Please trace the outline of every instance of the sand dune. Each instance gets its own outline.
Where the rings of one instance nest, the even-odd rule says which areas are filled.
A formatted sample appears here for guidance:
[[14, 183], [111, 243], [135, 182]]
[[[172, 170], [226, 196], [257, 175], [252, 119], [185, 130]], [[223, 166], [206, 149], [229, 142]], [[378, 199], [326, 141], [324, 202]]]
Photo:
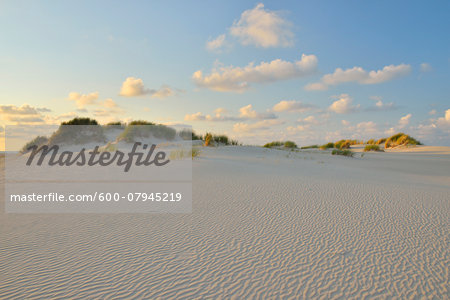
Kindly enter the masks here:
[[193, 214], [170, 214], [152, 215], [142, 214], [90, 215], [78, 214], [54, 215], [0, 214], [0, 299], [78, 298], [93, 299], [142, 298], [181, 299], [210, 298], [350, 298], [377, 297], [419, 298], [424, 297], [449, 298], [449, 242], [450, 156], [447, 148], [434, 152], [429, 149], [409, 153], [399, 150], [382, 153], [357, 154], [355, 158], [335, 157], [324, 151], [290, 152], [254, 147], [203, 148], [200, 157], [193, 161]]

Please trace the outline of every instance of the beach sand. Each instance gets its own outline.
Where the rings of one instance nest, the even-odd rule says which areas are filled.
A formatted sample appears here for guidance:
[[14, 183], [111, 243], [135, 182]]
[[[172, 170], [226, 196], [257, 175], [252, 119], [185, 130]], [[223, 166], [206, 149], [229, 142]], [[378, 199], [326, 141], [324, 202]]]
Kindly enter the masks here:
[[[193, 208], [191, 214], [66, 214], [62, 215], [0, 214], [0, 299], [79, 298], [87, 299], [148, 298], [170, 299], [221, 298], [341, 298], [346, 299], [368, 297], [429, 298], [448, 299], [449, 283], [450, 147], [419, 147], [382, 153], [357, 153], [354, 158], [331, 156], [329, 151], [308, 150], [294, 152], [256, 147], [202, 148], [202, 154], [193, 161]], [[2, 184], [1, 210], [5, 210]]]

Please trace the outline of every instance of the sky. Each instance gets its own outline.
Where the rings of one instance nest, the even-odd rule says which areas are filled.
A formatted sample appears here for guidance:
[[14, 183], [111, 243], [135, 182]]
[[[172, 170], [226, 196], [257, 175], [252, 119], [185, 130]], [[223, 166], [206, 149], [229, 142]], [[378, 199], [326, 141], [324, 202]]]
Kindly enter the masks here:
[[450, 145], [450, 1], [440, 1], [196, 1], [20, 1], [0, 1], [0, 126], [56, 124], [77, 117], [92, 117], [103, 123], [117, 121], [146, 120], [166, 124], [189, 124], [198, 133], [212, 132], [227, 135], [246, 144], [259, 145], [275, 140], [292, 140], [302, 146], [347, 138], [364, 140], [389, 136], [402, 131], [430, 145]]

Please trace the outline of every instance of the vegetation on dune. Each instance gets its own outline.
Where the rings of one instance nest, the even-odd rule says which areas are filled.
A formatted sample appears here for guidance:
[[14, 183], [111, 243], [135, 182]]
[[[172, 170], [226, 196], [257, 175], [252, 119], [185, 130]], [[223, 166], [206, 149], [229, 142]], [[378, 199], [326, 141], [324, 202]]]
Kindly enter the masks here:
[[193, 160], [196, 156], [197, 157], [200, 155], [201, 151], [198, 147], [192, 147], [192, 148], [188, 150], [186, 149], [177, 149], [170, 152], [169, 157], [170, 160], [180, 160], [182, 159], [191, 157]]
[[308, 146], [304, 146], [299, 149], [316, 149], [320, 147], [317, 145], [310, 145]]
[[165, 125], [159, 124], [155, 124], [150, 122], [144, 121], [133, 121], [126, 126], [123, 132], [119, 135], [118, 139], [130, 143], [134, 142], [138, 138], [146, 138], [153, 137], [161, 139], [169, 140], [173, 140], [176, 135], [176, 130], [172, 128]]
[[204, 146], [208, 146], [212, 145], [211, 142], [212, 138], [212, 134], [210, 133], [206, 133], [204, 139]]
[[78, 117], [69, 121], [63, 122], [62, 121], [61, 125], [99, 125], [97, 121], [95, 119], [85, 118], [78, 118]]
[[334, 146], [335, 144], [331, 142], [326, 144], [325, 144], [319, 147], [319, 149], [324, 150], [332, 148], [334, 148]]
[[295, 142], [291, 141], [287, 141], [284, 143], [284, 147], [287, 148], [297, 148], [297, 146]]
[[380, 145], [370, 144], [368, 145], [366, 145], [364, 149], [364, 152], [373, 151], [384, 152], [384, 150], [383, 150], [378, 146]]
[[44, 136], [37, 136], [36, 138], [24, 145], [20, 152], [21, 153], [26, 153], [29, 151], [28, 148], [35, 146], [39, 147], [48, 143], [48, 138]]
[[377, 144], [375, 143], [377, 142], [373, 139], [369, 139], [366, 143], [366, 144], [371, 145]]
[[351, 152], [353, 151], [347, 149], [343, 150], [338, 149], [334, 149], [331, 154], [334, 155], [340, 155], [349, 157], [353, 157], [354, 156], [354, 152]]
[[189, 129], [184, 129], [180, 131], [179, 130], [178, 135], [184, 140], [201, 140], [202, 138], [201, 136], [196, 134], [193, 130]]
[[278, 147], [283, 147], [291, 149], [293, 149], [297, 148], [297, 146], [295, 142], [291, 141], [284, 141], [286, 142], [278, 141], [272, 141], [274, 142], [266, 143], [263, 147], [267, 148]]
[[101, 143], [106, 141], [103, 128], [99, 124], [95, 119], [85, 118], [75, 118], [71, 120], [66, 122], [62, 122], [60, 127], [51, 135], [48, 141], [48, 145], [67, 144], [71, 144], [75, 145], [80, 144], [84, 144], [93, 142], [97, 142]]
[[376, 143], [376, 145], [379, 145], [385, 143], [386, 139], [387, 138], [380, 138]]
[[265, 148], [280, 147], [283, 145], [283, 142], [279, 141], [272, 141], [274, 142], [266, 143], [264, 146]]
[[422, 143], [406, 134], [402, 133], [398, 133], [386, 139], [385, 144], [385, 148], [391, 148], [399, 146], [414, 145], [422, 145]]

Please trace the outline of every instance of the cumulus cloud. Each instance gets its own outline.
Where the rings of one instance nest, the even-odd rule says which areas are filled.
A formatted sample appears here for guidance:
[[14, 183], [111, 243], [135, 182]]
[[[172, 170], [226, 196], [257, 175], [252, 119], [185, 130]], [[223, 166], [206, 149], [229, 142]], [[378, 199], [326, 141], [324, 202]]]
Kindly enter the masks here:
[[300, 101], [290, 100], [283, 100], [273, 106], [272, 110], [276, 112], [304, 112], [312, 109], [314, 106], [310, 104], [305, 104]]
[[209, 51], [218, 51], [223, 47], [225, 46], [226, 42], [226, 38], [225, 34], [222, 34], [220, 35], [214, 39], [207, 42], [206, 45], [206, 49]]
[[88, 105], [93, 105], [99, 97], [99, 93], [95, 92], [87, 94], [82, 94], [75, 92], [70, 92], [69, 95], [68, 99], [75, 102], [78, 108], [81, 109]]
[[224, 92], [242, 92], [248, 89], [252, 83], [266, 83], [306, 76], [316, 72], [317, 66], [317, 59], [315, 55], [307, 55], [303, 54], [301, 59], [293, 62], [290, 62], [279, 59], [272, 60], [271, 62], [262, 62], [258, 65], [251, 63], [244, 67], [221, 67], [212, 70], [211, 74], [205, 76], [200, 69], [193, 74], [192, 78], [196, 86]]
[[172, 88], [167, 85], [163, 85], [158, 89], [150, 89], [145, 87], [142, 79], [133, 77], [128, 77], [122, 84], [122, 86], [119, 95], [126, 97], [136, 97], [140, 96], [149, 95], [154, 98], [160, 98], [160, 99], [175, 95], [179, 92], [183, 92], [181, 90]]
[[430, 64], [426, 63], [422, 63], [420, 66], [421, 73], [422, 72], [428, 72], [432, 71], [432, 68]]
[[403, 128], [407, 126], [409, 123], [412, 116], [411, 114], [408, 114], [400, 118], [399, 123], [398, 121], [399, 128]]
[[27, 104], [21, 106], [11, 105], [0, 105], [0, 113], [1, 119], [9, 123], [14, 124], [30, 124], [43, 123], [45, 122], [42, 113], [51, 111], [47, 108], [39, 108], [31, 106]]
[[398, 65], [389, 65], [380, 70], [373, 70], [369, 72], [360, 67], [353, 67], [353, 68], [344, 70], [340, 68], [337, 68], [334, 73], [324, 75], [319, 82], [311, 83], [305, 86], [305, 90], [327, 90], [329, 86], [333, 86], [344, 83], [351, 82], [356, 82], [360, 84], [376, 84], [395, 79], [408, 75], [411, 71], [411, 66], [406, 64], [402, 64]]
[[298, 122], [308, 124], [314, 125], [318, 125], [321, 123], [315, 118], [316, 117], [312, 115], [305, 118], [301, 119], [299, 119]]
[[286, 20], [277, 12], [264, 9], [264, 4], [259, 3], [252, 9], [247, 10], [242, 13], [240, 19], [234, 22], [230, 30], [230, 34], [235, 37], [244, 45], [252, 45], [265, 48], [272, 47], [287, 47], [293, 45], [293, 39], [294, 35], [291, 30], [291, 23]]
[[265, 120], [268, 119], [275, 119], [278, 117], [271, 112], [261, 113], [254, 110], [251, 104], [248, 105], [243, 107], [239, 109], [239, 116], [237, 117], [225, 115], [227, 111], [223, 108], [218, 108], [214, 110], [214, 115], [205, 115], [199, 112], [192, 114], [186, 114], [184, 120], [187, 121], [210, 121], [214, 122], [225, 121], [243, 121], [253, 119]]
[[366, 122], [361, 122], [356, 125], [358, 132], [367, 133], [377, 133], [378, 131], [376, 123], [373, 122], [373, 121], [370, 121]]
[[247, 132], [255, 130], [267, 130], [272, 129], [273, 126], [284, 124], [284, 121], [276, 119], [273, 119], [269, 120], [265, 120], [259, 121], [255, 123], [250, 124], [246, 123], [237, 123], [233, 125], [233, 131], [236, 132]]
[[43, 107], [44, 108], [39, 108], [33, 107], [27, 104], [23, 105], [19, 107], [14, 105], [0, 105], [0, 112], [3, 116], [3, 114], [8, 115], [36, 115], [40, 113], [41, 112], [50, 112], [51, 110], [47, 108]]
[[251, 104], [248, 105], [243, 107], [239, 109], [241, 119], [274, 119], [278, 117], [272, 113], [259, 113], [257, 112], [253, 109]]
[[342, 95], [338, 96], [338, 100], [334, 101], [330, 107], [329, 108], [330, 111], [340, 114], [351, 113], [356, 111], [359, 109], [360, 105], [356, 105], [356, 106], [352, 105], [353, 99], [347, 94], [340, 94]]
[[122, 84], [122, 86], [119, 95], [127, 97], [131, 97], [142, 96], [150, 93], [150, 90], [146, 88], [145, 87], [142, 79], [133, 77], [128, 77]]
[[392, 102], [387, 103], [383, 102], [382, 97], [377, 96], [373, 96], [369, 98], [374, 101], [375, 101], [375, 105], [370, 107], [365, 110], [367, 111], [388, 111], [397, 109], [397, 106]]
[[430, 115], [434, 115], [438, 112], [434, 109], [433, 109], [427, 113]]

